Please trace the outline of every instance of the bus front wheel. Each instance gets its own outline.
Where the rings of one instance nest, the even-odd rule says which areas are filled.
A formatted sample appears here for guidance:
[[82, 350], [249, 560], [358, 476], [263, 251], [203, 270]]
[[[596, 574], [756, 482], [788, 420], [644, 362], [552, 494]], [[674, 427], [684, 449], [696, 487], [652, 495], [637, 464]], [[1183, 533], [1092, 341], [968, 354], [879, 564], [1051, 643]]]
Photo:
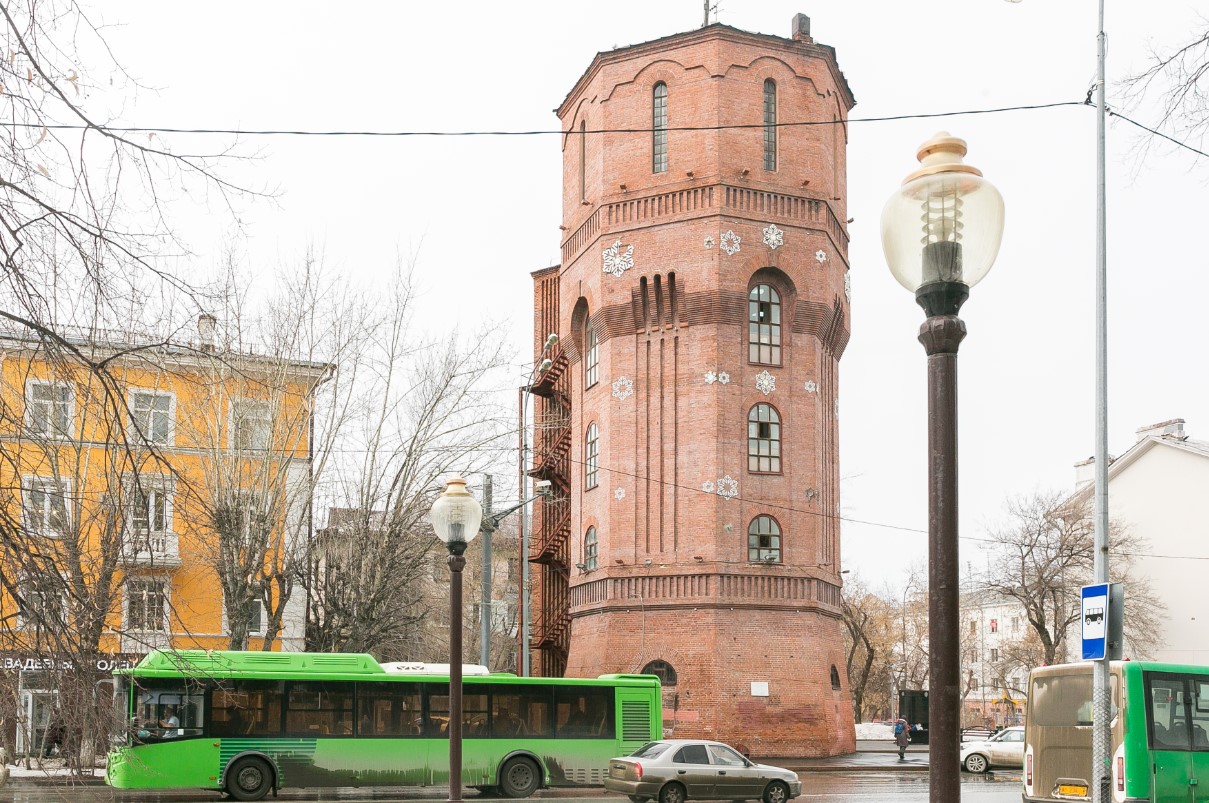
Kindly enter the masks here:
[[253, 757], [245, 757], [238, 760], [228, 768], [226, 787], [231, 797], [241, 801], [256, 801], [264, 798], [272, 786], [273, 778], [271, 767], [262, 759]]
[[539, 788], [539, 769], [531, 759], [517, 757], [511, 759], [505, 763], [501, 771], [499, 788], [506, 797], [513, 798], [525, 798], [530, 796]]

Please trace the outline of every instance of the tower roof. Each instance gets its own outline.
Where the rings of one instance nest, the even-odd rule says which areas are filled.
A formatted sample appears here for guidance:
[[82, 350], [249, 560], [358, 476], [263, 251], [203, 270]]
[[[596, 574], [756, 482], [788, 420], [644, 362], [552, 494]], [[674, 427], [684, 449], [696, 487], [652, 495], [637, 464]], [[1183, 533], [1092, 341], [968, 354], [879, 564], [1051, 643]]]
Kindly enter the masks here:
[[648, 54], [655, 54], [675, 46], [687, 45], [710, 39], [727, 39], [765, 47], [796, 48], [805, 54], [821, 58], [827, 63], [837, 87], [842, 90], [845, 108], [851, 109], [857, 102], [838, 64], [834, 48], [817, 43], [808, 35], [792, 38], [746, 31], [720, 23], [714, 23], [707, 26], [597, 53], [587, 68], [554, 111], [562, 117], [570, 100], [578, 95], [604, 65]]

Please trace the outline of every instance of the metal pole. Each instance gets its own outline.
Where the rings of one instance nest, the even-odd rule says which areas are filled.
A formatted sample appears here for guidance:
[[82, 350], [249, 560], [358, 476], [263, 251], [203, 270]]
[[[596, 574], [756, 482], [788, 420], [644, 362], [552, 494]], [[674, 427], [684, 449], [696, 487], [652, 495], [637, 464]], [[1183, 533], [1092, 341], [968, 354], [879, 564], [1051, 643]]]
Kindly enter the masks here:
[[[450, 650], [450, 666], [449, 721], [447, 730], [449, 739], [449, 803], [462, 803], [461, 777], [462, 763], [462, 612], [462, 593], [463, 585], [462, 574], [466, 561], [462, 554], [454, 552], [455, 543], [451, 541], [448, 562], [451, 571], [450, 592], [451, 597]], [[466, 545], [462, 541], [459, 545], [463, 550]]]
[[960, 799], [960, 647], [957, 434], [957, 350], [966, 333], [964, 323], [955, 315], [929, 315], [918, 333], [928, 357], [929, 505], [929, 721], [930, 803], [959, 803]]
[[494, 526], [490, 519], [493, 508], [493, 479], [491, 475], [484, 475], [483, 525], [481, 528], [483, 535], [482, 568], [482, 597], [480, 617], [480, 664], [490, 668], [490, 653], [492, 626], [492, 534]]
[[[529, 566], [528, 561], [530, 534], [529, 518], [526, 510], [523, 506], [520, 511], [521, 547], [519, 559], [520, 565], [520, 589], [518, 597], [518, 609], [520, 622], [519, 673], [522, 677], [530, 676], [529, 623], [531, 616], [529, 601]], [[518, 481], [519, 497], [523, 499], [529, 496], [526, 486], [527, 452], [527, 432], [526, 409], [528, 394], [526, 388], [521, 388], [518, 394], [520, 451], [519, 456], [519, 472]]]
[[[1104, 0], [1098, 3], [1097, 65], [1097, 187], [1096, 242], [1096, 404], [1094, 516], [1094, 574], [1097, 582], [1109, 582], [1108, 549], [1108, 466], [1107, 421], [1107, 313], [1106, 228], [1106, 39], [1104, 19]], [[1108, 768], [1111, 743], [1109, 695], [1109, 660], [1107, 650], [1104, 659], [1094, 663], [1093, 680], [1092, 803], [1107, 803]]]

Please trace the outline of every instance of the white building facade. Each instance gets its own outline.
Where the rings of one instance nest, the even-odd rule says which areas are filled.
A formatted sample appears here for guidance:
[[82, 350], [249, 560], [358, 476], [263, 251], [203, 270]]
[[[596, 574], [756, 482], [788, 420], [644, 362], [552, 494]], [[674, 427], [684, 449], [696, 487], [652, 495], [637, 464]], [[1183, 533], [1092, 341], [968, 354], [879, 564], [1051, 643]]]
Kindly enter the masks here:
[[[1209, 568], [1209, 442], [1191, 439], [1184, 433], [1184, 419], [1174, 419], [1137, 430], [1138, 439], [1126, 453], [1111, 462], [1108, 473], [1109, 516], [1146, 541], [1146, 545], [1135, 558], [1135, 570], [1155, 597], [1166, 605], [1159, 647], [1148, 657], [1156, 661], [1191, 664], [1209, 664], [1209, 607], [1205, 596], [1206, 572]], [[1076, 465], [1076, 491], [1071, 500], [1080, 503], [1093, 495], [1094, 461], [1088, 460]], [[1125, 599], [1125, 617], [1134, 606], [1149, 604], [1145, 599]]]

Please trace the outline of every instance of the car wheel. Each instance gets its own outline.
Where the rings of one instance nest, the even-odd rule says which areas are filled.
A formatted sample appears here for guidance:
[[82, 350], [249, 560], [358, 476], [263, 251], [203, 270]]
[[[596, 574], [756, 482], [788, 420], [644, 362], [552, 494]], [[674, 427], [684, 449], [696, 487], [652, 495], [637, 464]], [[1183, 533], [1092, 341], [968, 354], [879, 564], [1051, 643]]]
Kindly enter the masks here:
[[272, 786], [273, 776], [271, 767], [262, 759], [254, 757], [244, 757], [233, 763], [228, 769], [226, 775], [226, 790], [231, 797], [241, 801], [257, 801], [264, 798]]
[[499, 782], [499, 789], [504, 796], [511, 798], [523, 798], [531, 796], [538, 788], [540, 778], [538, 766], [530, 759], [517, 757], [509, 760], [505, 763], [500, 773]]
[[686, 799], [686, 795], [685, 788], [677, 783], [669, 783], [660, 791], [659, 798], [659, 803], [684, 803]]
[[766, 787], [763, 796], [764, 803], [788, 803], [789, 797], [789, 788], [783, 781], [774, 781]]
[[964, 766], [967, 771], [974, 773], [985, 773], [988, 767], [988, 762], [986, 757], [981, 754], [973, 753], [968, 756], [964, 762]]

